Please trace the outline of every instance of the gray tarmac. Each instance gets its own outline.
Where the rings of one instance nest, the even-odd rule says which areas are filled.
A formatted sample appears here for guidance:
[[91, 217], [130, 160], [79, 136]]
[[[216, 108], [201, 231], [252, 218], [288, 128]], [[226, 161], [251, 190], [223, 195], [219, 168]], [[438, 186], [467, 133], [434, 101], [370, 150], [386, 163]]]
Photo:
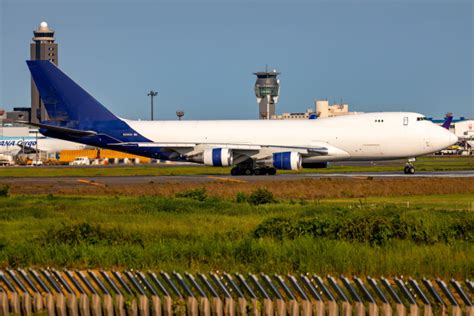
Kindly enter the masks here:
[[354, 178], [354, 179], [371, 177], [376, 178], [398, 178], [402, 179], [421, 178], [470, 178], [474, 177], [474, 170], [468, 170], [464, 171], [444, 171], [424, 172], [420, 171], [413, 175], [406, 175], [401, 172], [364, 172], [342, 173], [322, 173], [278, 174], [274, 176], [241, 176], [219, 175], [193, 175], [171, 176], [116, 176], [68, 177], [0, 177], [0, 183], [15, 183], [56, 184], [60, 183], [65, 184], [79, 184], [77, 183], [104, 185], [131, 185], [148, 183], [165, 183], [188, 182], [193, 183], [219, 181], [240, 183], [262, 181], [283, 181], [307, 179], [328, 178]]

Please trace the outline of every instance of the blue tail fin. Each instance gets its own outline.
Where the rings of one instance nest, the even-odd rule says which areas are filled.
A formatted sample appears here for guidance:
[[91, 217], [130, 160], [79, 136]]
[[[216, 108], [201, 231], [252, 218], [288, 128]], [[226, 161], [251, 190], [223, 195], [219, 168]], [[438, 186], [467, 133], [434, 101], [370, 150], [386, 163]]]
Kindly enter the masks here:
[[35, 83], [48, 114], [49, 120], [35, 125], [40, 127], [40, 132], [44, 135], [68, 140], [72, 140], [96, 146], [103, 147], [113, 143], [128, 142], [146, 142], [150, 141], [134, 130], [125, 122], [117, 117], [52, 63], [44, 60], [34, 60], [27, 63]]
[[26, 61], [32, 76], [51, 121], [58, 125], [81, 129], [85, 128], [84, 124], [88, 125], [87, 122], [98, 121], [111, 121], [119, 119], [107, 109], [51, 62], [43, 60]]
[[445, 120], [442, 125], [442, 127], [449, 130], [451, 125], [451, 123], [453, 119], [452, 113], [447, 113], [445, 119]]

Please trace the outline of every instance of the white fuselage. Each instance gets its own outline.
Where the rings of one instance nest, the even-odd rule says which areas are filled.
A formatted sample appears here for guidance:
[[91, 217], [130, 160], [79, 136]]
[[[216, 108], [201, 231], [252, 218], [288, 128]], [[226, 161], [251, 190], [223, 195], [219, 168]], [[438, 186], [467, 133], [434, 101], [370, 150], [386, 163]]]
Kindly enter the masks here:
[[307, 162], [318, 161], [354, 160], [380, 160], [413, 157], [424, 155], [436, 152], [453, 144], [457, 141], [457, 137], [445, 129], [425, 119], [423, 115], [417, 113], [399, 112], [383, 112], [379, 113], [369, 113], [311, 120], [278, 120], [226, 121], [125, 121], [140, 134], [154, 142], [165, 143], [181, 143], [212, 144], [255, 145], [284, 148], [301, 147], [315, 147], [327, 145], [335, 150], [330, 150], [328, 155], [309, 157], [304, 158]]
[[21, 154], [23, 148], [33, 149], [36, 150], [49, 153], [54, 152], [59, 152], [62, 150], [73, 150], [84, 149], [85, 145], [78, 143], [52, 138], [40, 137], [39, 136], [37, 140], [36, 137], [0, 137], [0, 153], [12, 155]]

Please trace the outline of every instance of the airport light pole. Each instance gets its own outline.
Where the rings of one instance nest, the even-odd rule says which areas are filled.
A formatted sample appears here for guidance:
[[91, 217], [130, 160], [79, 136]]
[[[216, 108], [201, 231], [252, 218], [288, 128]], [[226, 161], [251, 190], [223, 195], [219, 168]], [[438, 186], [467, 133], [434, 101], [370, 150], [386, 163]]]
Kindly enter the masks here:
[[157, 97], [158, 92], [151, 90], [150, 91], [147, 95], [151, 97], [151, 119], [153, 122], [154, 118], [154, 107], [153, 100], [156, 95]]

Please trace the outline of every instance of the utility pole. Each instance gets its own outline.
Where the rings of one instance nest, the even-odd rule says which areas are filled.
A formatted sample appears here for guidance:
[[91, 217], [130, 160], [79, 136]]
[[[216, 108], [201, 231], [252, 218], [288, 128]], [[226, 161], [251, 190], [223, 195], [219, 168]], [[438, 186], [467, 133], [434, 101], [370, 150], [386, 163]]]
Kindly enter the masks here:
[[35, 131], [35, 140], [36, 138], [35, 147], [35, 156], [36, 162], [34, 163], [38, 164], [39, 159], [38, 144], [38, 131]]
[[150, 91], [147, 95], [151, 97], [151, 119], [153, 122], [154, 118], [154, 107], [153, 100], [156, 95], [157, 97], [158, 92], [156, 92], [152, 90], [150, 90]]

